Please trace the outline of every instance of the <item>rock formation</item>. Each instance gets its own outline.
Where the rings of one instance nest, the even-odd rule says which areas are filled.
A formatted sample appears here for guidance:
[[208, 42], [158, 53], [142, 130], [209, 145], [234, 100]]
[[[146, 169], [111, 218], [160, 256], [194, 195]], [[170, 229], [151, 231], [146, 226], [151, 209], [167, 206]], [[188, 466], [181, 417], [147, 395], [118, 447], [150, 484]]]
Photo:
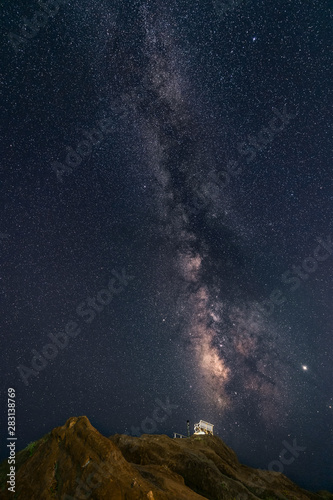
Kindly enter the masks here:
[[303, 490], [281, 473], [253, 469], [239, 463], [235, 453], [216, 436], [194, 436], [184, 439], [173, 439], [164, 435], [144, 435], [139, 438], [126, 435], [117, 434], [108, 438], [101, 435], [90, 423], [87, 417], [70, 418], [65, 425], [57, 428], [16, 455], [16, 480], [15, 493], [9, 492], [6, 485], [8, 469], [7, 459], [0, 465], [0, 500], [49, 500], [53, 499], [70, 500], [90, 499], [95, 500], [244, 500], [266, 499], [303, 500], [333, 500], [333, 494], [327, 492], [313, 493]]

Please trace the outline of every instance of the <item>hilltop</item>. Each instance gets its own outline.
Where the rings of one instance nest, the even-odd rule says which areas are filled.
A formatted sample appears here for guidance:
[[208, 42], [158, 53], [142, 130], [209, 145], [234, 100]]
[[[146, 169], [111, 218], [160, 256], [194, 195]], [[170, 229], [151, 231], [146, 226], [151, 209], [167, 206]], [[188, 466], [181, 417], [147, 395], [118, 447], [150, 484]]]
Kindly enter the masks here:
[[277, 499], [300, 500], [332, 500], [333, 494], [326, 492], [314, 493], [303, 490], [281, 473], [253, 469], [240, 463], [235, 453], [217, 436], [194, 436], [184, 439], [173, 439], [165, 435], [144, 435], [139, 437], [117, 434], [108, 438], [100, 434], [90, 423], [86, 416], [70, 418], [65, 425], [55, 428], [48, 434], [23, 450], [16, 455], [17, 476], [15, 493], [7, 492], [6, 475], [8, 471], [7, 460], [0, 465], [0, 500], [52, 500], [56, 499], [67, 500], [81, 499], [102, 500], [252, 500], [260, 499], [273, 500]]

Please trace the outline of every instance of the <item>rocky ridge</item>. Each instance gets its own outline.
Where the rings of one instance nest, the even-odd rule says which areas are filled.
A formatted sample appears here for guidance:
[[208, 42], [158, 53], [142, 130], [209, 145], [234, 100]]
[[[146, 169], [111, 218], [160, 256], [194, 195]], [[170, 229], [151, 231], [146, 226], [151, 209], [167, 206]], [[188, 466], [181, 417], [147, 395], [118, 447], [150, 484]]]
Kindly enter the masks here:
[[54, 429], [48, 434], [23, 450], [16, 455], [16, 480], [15, 493], [9, 492], [6, 485], [8, 469], [7, 460], [0, 465], [0, 499], [23, 500], [77, 500], [81, 499], [102, 500], [253, 500], [261, 499], [272, 500], [333, 500], [333, 494], [326, 492], [311, 493], [300, 488], [281, 473], [253, 469], [240, 463], [235, 453], [217, 436], [192, 436], [186, 439], [173, 439], [165, 435], [145, 435], [138, 437], [117, 434], [108, 438], [100, 434], [90, 423], [86, 416], [70, 418], [65, 425]]

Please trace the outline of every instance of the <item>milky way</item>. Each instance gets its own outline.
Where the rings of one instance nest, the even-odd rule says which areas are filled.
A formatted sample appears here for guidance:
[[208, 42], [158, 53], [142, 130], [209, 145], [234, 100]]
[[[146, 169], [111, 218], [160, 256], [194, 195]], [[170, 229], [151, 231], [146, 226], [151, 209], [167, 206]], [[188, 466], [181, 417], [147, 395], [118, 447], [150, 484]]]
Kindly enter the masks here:
[[[201, 419], [214, 423], [214, 430], [249, 465], [264, 468], [279, 457], [283, 441], [295, 439], [306, 449], [284, 473], [307, 488], [332, 488], [329, 445], [332, 441], [332, 250], [331, 246], [332, 176], [329, 137], [331, 71], [329, 14], [323, 2], [271, 0], [238, 2], [154, 1], [71, 0], [65, 3], [17, 52], [11, 43], [38, 6], [13, 1], [1, 7], [5, 56], [0, 82], [5, 119], [3, 128], [2, 213], [0, 224], [1, 278], [2, 378], [6, 387], [17, 387], [22, 415], [20, 443], [22, 447], [72, 417], [85, 414], [104, 435], [137, 429], [154, 414], [155, 400], [169, 400], [175, 407], [166, 421], [155, 426], [158, 433], [186, 432], [186, 419], [193, 424]], [[31, 366], [33, 356], [71, 321], [79, 321], [80, 333], [37, 373], [29, 374], [29, 385], [25, 386], [17, 366]], [[109, 305], [97, 305], [94, 298], [107, 296], [105, 289], [116, 271], [134, 277]], [[75, 312], [82, 302], [96, 305], [89, 324]], [[53, 165], [65, 164], [60, 175]], [[326, 242], [318, 254], [318, 241]]]
[[[255, 301], [247, 298], [238, 285], [239, 271], [233, 268], [234, 274], [230, 273], [225, 248], [237, 232], [242, 231], [241, 221], [237, 224], [237, 214], [232, 213], [232, 200], [229, 193], [215, 183], [215, 191], [210, 190], [207, 197], [205, 189], [201, 189], [201, 197], [206, 194], [204, 207], [200, 210], [195, 203], [199, 186], [204, 183], [205, 177], [224, 165], [213, 165], [211, 151], [205, 151], [207, 130], [201, 136], [199, 118], [191, 109], [191, 96], [195, 95], [196, 89], [192, 89], [181, 49], [177, 43], [170, 17], [160, 8], [155, 11], [146, 6], [141, 9], [141, 18], [145, 33], [144, 52], [147, 62], [144, 79], [138, 95], [133, 88], [119, 97], [126, 112], [130, 106], [131, 118], [135, 122], [145, 156], [145, 162], [155, 180], [154, 197], [158, 215], [157, 226], [163, 237], [171, 241], [174, 255], [173, 265], [182, 281], [177, 302], [177, 313], [182, 323], [182, 336], [195, 378], [200, 379], [199, 388], [203, 402], [221, 412], [233, 410], [247, 399], [251, 400], [258, 406], [258, 413], [267, 425], [281, 420], [288, 404], [287, 387], [288, 370], [286, 364], [281, 361], [283, 349], [281, 340], [275, 331], [274, 323], [266, 320]], [[209, 262], [215, 258], [209, 244], [204, 242], [198, 234], [197, 222], [200, 217], [208, 229], [212, 218], [219, 228], [225, 229], [225, 242], [222, 238], [218, 267], [222, 275], [227, 269], [228, 279], [216, 275], [207, 279]], [[228, 218], [223, 215], [229, 208], [231, 212]], [[230, 298], [229, 289], [233, 289], [234, 299]], [[229, 395], [238, 394], [242, 401]]]

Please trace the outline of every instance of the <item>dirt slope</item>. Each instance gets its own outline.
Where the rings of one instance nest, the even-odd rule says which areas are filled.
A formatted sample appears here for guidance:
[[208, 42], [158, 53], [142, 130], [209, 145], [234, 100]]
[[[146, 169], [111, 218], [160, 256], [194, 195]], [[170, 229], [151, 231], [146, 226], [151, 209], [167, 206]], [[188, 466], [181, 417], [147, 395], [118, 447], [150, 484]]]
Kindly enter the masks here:
[[164, 435], [144, 435], [139, 438], [125, 435], [117, 435], [107, 438], [101, 435], [90, 423], [86, 416], [70, 418], [64, 426], [58, 427], [38, 441], [16, 455], [16, 484], [15, 493], [9, 492], [6, 484], [8, 469], [7, 460], [0, 465], [0, 500], [49, 500], [53, 499], [70, 500], [90, 499], [95, 500], [204, 500], [242, 500], [267, 499], [310, 500], [333, 499], [333, 495], [328, 493], [314, 494], [301, 489], [281, 474], [267, 471], [259, 471], [240, 464], [234, 452], [229, 448], [216, 436], [191, 437], [186, 439], [172, 439]]

